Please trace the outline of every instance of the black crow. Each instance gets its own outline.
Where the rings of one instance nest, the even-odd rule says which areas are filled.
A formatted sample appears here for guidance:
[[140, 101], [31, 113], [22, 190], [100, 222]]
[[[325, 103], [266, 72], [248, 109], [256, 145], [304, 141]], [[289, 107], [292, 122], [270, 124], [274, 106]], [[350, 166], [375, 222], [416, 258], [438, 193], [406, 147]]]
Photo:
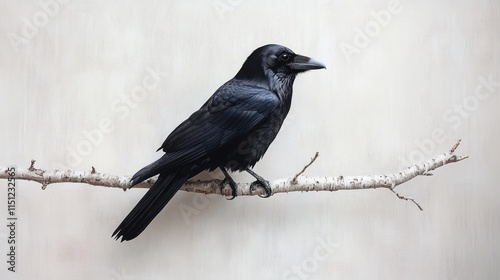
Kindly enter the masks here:
[[308, 57], [296, 54], [290, 49], [280, 45], [270, 44], [261, 47], [252, 52], [234, 78], [224, 84], [195, 112], [169, 135], [160, 148], [165, 153], [161, 158], [140, 170], [131, 178], [132, 186], [158, 174], [158, 179], [113, 233], [114, 237], [122, 241], [134, 239], [142, 232], [187, 180], [205, 170], [211, 171], [219, 167], [226, 178], [221, 182], [221, 190], [227, 184], [232, 188], [232, 198], [237, 196], [237, 186], [227, 171], [248, 171], [266, 191], [266, 198], [273, 194], [269, 183], [250, 169], [261, 159], [280, 129], [291, 105], [293, 83], [297, 74], [308, 70], [326, 68], [323, 64]]

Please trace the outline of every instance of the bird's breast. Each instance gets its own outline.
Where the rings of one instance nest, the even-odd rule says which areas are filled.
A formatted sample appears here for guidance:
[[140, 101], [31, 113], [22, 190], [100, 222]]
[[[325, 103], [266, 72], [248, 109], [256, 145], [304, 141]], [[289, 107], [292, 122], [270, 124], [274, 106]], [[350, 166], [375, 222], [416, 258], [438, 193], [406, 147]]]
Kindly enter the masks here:
[[249, 167], [253, 167], [263, 156], [272, 142], [274, 141], [283, 123], [286, 114], [281, 108], [271, 113], [268, 118], [259, 125], [256, 129], [245, 135], [243, 135], [227, 147], [224, 152], [224, 156], [220, 158], [220, 162], [219, 166], [223, 166], [233, 171], [242, 171]]

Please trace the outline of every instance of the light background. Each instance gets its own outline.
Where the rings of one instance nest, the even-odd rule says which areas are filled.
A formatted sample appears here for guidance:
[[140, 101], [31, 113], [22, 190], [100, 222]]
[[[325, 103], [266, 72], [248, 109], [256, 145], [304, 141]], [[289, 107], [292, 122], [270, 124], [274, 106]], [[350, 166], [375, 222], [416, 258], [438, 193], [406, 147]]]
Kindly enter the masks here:
[[[220, 196], [179, 192], [141, 236], [130, 242], [119, 243], [110, 238], [111, 233], [144, 194], [144, 188], [128, 191], [78, 184], [57, 184], [42, 190], [37, 183], [17, 181], [17, 273], [8, 272], [5, 260], [0, 262], [0, 279], [451, 279], [499, 279], [500, 271], [499, 141], [500, 137], [500, 5], [498, 1], [315, 1], [97, 1], [2, 1], [0, 5], [0, 166], [15, 165], [27, 168], [31, 159], [37, 159], [37, 168], [69, 168], [88, 171], [94, 165], [97, 171], [128, 176], [161, 155], [154, 152], [173, 128], [192, 113], [223, 83], [233, 77], [251, 50], [268, 43], [278, 43], [324, 62], [328, 70], [312, 71], [296, 78], [292, 110], [277, 139], [254, 170], [269, 180], [291, 177], [318, 151], [321, 157], [305, 172], [311, 176], [364, 175], [396, 172], [408, 164], [447, 151], [459, 138], [464, 140], [457, 153], [471, 156], [465, 161], [439, 169], [430, 177], [417, 178], [397, 188], [400, 193], [413, 197], [425, 208], [423, 212], [385, 190], [279, 194], [267, 199], [240, 196], [231, 202]], [[160, 72], [157, 85], [126, 105], [126, 101], [146, 80], [152, 69]], [[0, 181], [0, 216], [6, 225], [7, 181]], [[6, 258], [8, 233], [5, 225], [0, 227], [0, 261]], [[364, 43], [357, 30], [371, 29], [369, 39]], [[103, 120], [113, 127], [95, 134]], [[235, 176], [239, 182], [250, 181], [252, 177], [242, 174]], [[191, 217], [182, 216], [180, 209], [191, 209]], [[392, 15], [378, 23], [375, 18], [388, 13]], [[347, 46], [357, 47], [355, 53], [347, 54]], [[487, 88], [482, 80], [492, 80]], [[94, 144], [84, 134], [91, 133]], [[220, 178], [220, 173], [204, 175]]]

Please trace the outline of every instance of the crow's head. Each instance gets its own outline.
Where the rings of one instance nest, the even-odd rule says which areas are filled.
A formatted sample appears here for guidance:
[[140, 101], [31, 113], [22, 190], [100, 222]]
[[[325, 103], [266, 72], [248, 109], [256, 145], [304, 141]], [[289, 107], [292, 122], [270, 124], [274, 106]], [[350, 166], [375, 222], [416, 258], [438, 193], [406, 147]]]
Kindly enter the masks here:
[[293, 80], [298, 73], [304, 72], [309, 70], [325, 68], [325, 65], [308, 57], [296, 54], [288, 48], [280, 45], [270, 44], [261, 47], [253, 51], [251, 55], [247, 59], [240, 70], [235, 77], [234, 79], [259, 81], [265, 83], [277, 79], [281, 80], [284, 79], [291, 81], [293, 84]]

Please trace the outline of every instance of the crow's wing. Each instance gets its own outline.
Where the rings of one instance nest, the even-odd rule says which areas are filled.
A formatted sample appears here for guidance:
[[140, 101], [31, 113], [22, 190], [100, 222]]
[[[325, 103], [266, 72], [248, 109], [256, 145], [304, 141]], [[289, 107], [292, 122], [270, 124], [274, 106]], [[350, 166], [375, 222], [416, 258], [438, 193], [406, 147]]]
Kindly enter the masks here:
[[162, 149], [166, 154], [156, 161], [137, 172], [133, 177], [133, 183], [135, 184], [157, 174], [185, 164], [197, 162], [202, 159], [242, 136], [256, 129], [280, 104], [278, 97], [272, 92], [260, 87], [249, 85], [237, 80], [231, 80], [219, 88], [215, 94], [197, 111], [175, 129], [167, 138], [158, 150]]

